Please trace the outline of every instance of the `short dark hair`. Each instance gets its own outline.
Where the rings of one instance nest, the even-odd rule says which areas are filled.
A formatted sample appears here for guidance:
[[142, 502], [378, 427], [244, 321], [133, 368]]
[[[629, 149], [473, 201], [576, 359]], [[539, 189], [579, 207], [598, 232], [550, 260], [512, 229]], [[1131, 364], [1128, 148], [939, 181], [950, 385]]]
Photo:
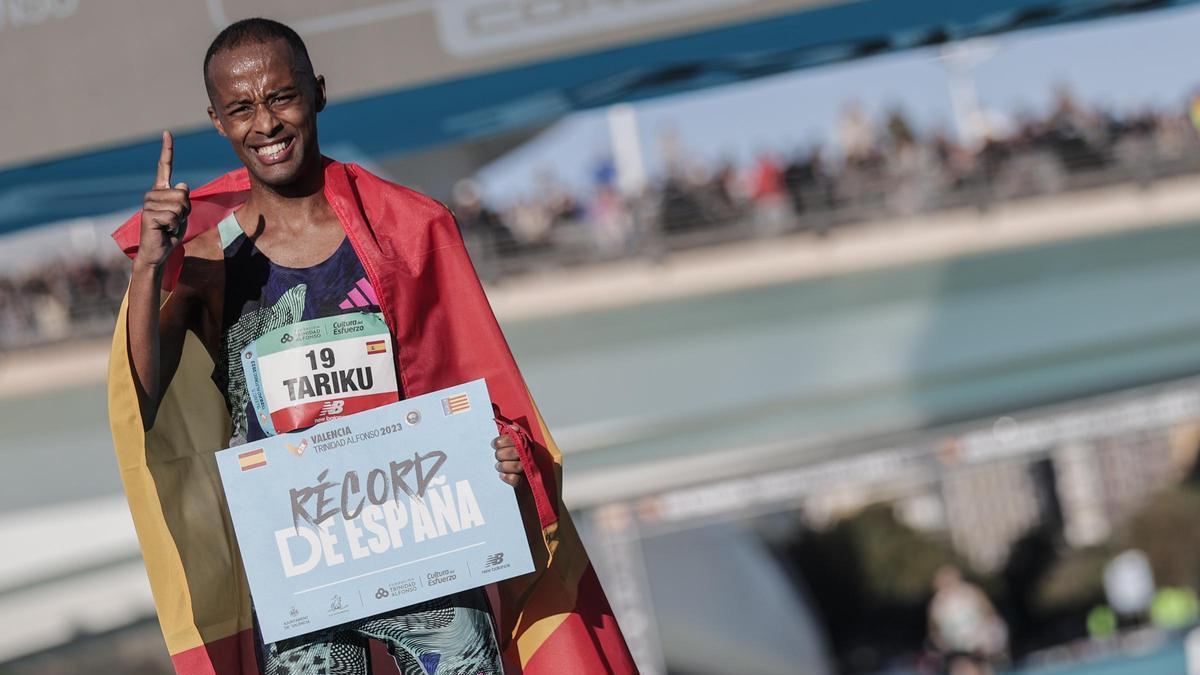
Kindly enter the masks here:
[[265, 43], [281, 39], [287, 43], [296, 59], [303, 62], [312, 72], [312, 64], [306, 47], [300, 36], [289, 26], [274, 20], [257, 17], [239, 20], [225, 28], [214, 38], [207, 51], [204, 59], [203, 70], [205, 85], [211, 96], [211, 82], [209, 78], [208, 69], [211, 61], [218, 53], [249, 43]]

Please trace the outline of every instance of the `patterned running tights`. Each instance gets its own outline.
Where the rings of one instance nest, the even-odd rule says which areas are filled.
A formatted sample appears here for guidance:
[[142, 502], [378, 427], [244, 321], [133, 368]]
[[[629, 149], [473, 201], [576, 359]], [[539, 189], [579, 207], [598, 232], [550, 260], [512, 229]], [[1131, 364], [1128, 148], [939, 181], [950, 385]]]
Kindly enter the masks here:
[[493, 622], [483, 591], [475, 590], [421, 603], [387, 614], [353, 622], [307, 635], [266, 645], [258, 640], [260, 668], [263, 675], [370, 675], [368, 639], [377, 639], [385, 645], [403, 675], [503, 675]]

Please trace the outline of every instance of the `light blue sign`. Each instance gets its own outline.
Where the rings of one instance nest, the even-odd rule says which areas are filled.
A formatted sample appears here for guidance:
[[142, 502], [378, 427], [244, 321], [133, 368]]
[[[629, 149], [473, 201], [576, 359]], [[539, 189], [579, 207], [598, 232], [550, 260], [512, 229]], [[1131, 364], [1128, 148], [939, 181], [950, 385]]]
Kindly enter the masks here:
[[498, 478], [490, 442], [497, 434], [485, 380], [476, 381], [323, 423], [302, 432], [286, 434], [217, 452], [216, 457], [264, 640], [275, 642], [531, 572], [534, 568], [513, 489]]

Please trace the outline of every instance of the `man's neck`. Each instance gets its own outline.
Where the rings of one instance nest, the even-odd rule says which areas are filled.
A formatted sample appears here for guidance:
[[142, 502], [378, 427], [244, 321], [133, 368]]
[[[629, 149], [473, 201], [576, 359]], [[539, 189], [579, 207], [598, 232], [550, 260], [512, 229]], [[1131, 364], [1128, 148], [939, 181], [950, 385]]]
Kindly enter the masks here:
[[330, 207], [324, 192], [324, 168], [318, 165], [302, 179], [281, 188], [264, 184], [251, 177], [250, 194], [241, 211], [256, 220], [289, 230], [298, 231], [311, 224], [320, 223], [327, 219]]

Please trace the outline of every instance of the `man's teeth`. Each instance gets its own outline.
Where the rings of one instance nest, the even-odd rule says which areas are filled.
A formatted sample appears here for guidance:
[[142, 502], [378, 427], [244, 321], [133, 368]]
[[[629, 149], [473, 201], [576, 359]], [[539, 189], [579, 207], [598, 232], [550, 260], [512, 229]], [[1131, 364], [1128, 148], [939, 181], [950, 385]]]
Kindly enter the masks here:
[[286, 142], [278, 142], [278, 143], [263, 147], [257, 148], [254, 151], [261, 156], [268, 156], [277, 154], [282, 151], [286, 146]]

